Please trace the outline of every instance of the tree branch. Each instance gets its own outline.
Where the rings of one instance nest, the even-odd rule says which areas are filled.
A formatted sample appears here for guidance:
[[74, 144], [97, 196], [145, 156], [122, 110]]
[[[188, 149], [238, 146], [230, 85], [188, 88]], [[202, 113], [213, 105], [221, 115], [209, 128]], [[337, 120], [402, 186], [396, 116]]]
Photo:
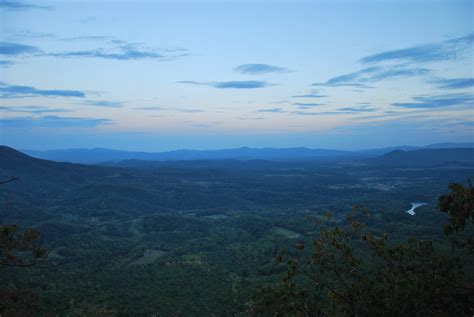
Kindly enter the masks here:
[[16, 180], [20, 178], [18, 176], [14, 176], [12, 177], [11, 178], [6, 180], [0, 181], [0, 185], [8, 183]]

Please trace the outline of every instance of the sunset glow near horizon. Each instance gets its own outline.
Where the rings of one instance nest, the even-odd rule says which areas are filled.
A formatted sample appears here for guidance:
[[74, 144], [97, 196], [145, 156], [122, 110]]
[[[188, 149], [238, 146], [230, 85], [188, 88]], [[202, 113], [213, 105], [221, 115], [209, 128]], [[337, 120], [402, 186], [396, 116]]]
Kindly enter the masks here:
[[372, 148], [406, 144], [419, 145], [441, 142], [474, 142], [474, 1], [158, 1], [0, 1], [0, 143], [22, 149], [45, 149], [99, 147], [126, 150], [159, 151], [178, 149], [210, 149], [246, 146], [257, 147], [299, 147], [347, 149]]

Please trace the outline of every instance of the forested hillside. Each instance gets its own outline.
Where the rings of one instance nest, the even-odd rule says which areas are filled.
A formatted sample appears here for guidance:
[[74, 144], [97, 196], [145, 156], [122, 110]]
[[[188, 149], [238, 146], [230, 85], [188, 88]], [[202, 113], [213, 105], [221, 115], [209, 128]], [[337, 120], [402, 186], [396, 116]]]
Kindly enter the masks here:
[[[125, 164], [121, 167], [95, 166], [53, 162], [33, 158], [4, 146], [0, 150], [0, 179], [8, 179], [13, 176], [19, 178], [0, 186], [0, 219], [2, 224], [20, 224], [22, 228], [35, 227], [42, 235], [42, 243], [49, 253], [42, 265], [23, 268], [6, 266], [0, 269], [0, 278], [8, 290], [19, 292], [26, 289], [37, 297], [34, 308], [39, 314], [118, 315], [180, 315], [187, 316], [252, 314], [256, 291], [265, 285], [274, 285], [287, 271], [287, 264], [278, 262], [278, 255], [284, 251], [290, 256], [300, 256], [296, 245], [309, 245], [320, 233], [310, 218], [321, 219], [328, 211], [332, 211], [331, 225], [346, 224], [346, 217], [354, 205], [365, 206], [371, 215], [365, 222], [374, 235], [389, 234], [392, 242], [402, 242], [411, 237], [433, 241], [434, 249], [448, 252], [450, 247], [441, 228], [448, 218], [438, 210], [438, 197], [447, 191], [450, 182], [466, 182], [468, 175], [474, 175], [472, 165], [440, 164], [429, 167], [404, 167], [380, 165], [365, 161], [320, 162], [311, 160], [286, 162], [221, 160], [213, 161], [164, 162], [131, 168], [136, 164]], [[418, 208], [414, 216], [407, 214], [412, 202], [423, 202], [428, 204]], [[6, 312], [19, 308], [3, 298], [0, 308]], [[466, 279], [472, 279], [472, 257], [465, 257], [467, 272]]]
[[408, 151], [397, 150], [376, 158], [370, 160], [371, 164], [377, 165], [394, 166], [402, 167], [403, 166], [428, 167], [439, 164], [474, 164], [474, 148], [452, 148], [450, 149], [427, 149]]

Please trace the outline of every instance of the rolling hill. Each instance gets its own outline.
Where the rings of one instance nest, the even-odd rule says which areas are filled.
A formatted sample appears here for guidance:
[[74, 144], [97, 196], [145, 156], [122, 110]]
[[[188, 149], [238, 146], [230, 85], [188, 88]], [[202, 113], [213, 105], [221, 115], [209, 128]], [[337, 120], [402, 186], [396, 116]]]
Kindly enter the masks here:
[[311, 149], [302, 147], [298, 148], [263, 148], [257, 149], [246, 147], [241, 148], [214, 150], [180, 150], [165, 152], [142, 152], [122, 151], [99, 148], [89, 149], [73, 149], [42, 151], [24, 151], [30, 155], [39, 158], [51, 160], [89, 164], [94, 164], [109, 161], [135, 160], [154, 161], [202, 160], [217, 160], [228, 159], [251, 160], [259, 159], [284, 160], [334, 157], [353, 156], [353, 152], [325, 149]]
[[396, 150], [379, 157], [367, 160], [371, 164], [385, 166], [400, 166], [423, 167], [428, 167], [443, 164], [474, 164], [474, 148], [444, 148], [442, 149], [425, 149], [409, 151]]
[[412, 151], [421, 149], [454, 148], [474, 148], [474, 143], [439, 143], [428, 145], [424, 147], [407, 146], [405, 145], [401, 146], [355, 151], [348, 151], [329, 149], [313, 149], [304, 147], [290, 148], [254, 148], [244, 147], [232, 149], [208, 150], [180, 150], [164, 152], [142, 152], [124, 151], [101, 148], [85, 149], [65, 149], [41, 151], [25, 150], [25, 153], [34, 157], [48, 160], [75, 163], [90, 164], [118, 162], [128, 160], [153, 161], [182, 161], [205, 160], [266, 160], [281, 161], [319, 159], [325, 160], [362, 158], [375, 157], [389, 153], [395, 150]]

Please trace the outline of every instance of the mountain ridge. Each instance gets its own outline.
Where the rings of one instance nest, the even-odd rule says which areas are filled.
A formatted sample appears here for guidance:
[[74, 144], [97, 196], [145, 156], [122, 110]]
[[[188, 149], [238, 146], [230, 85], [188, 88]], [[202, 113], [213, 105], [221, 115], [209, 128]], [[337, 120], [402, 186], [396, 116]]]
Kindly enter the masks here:
[[161, 152], [125, 151], [102, 148], [83, 149], [83, 148], [51, 150], [42, 151], [30, 150], [23, 150], [23, 152], [33, 157], [55, 161], [88, 164], [96, 164], [106, 162], [117, 162], [125, 160], [162, 161], [199, 160], [216, 160], [227, 159], [250, 160], [254, 159], [275, 160], [291, 160], [325, 158], [367, 158], [374, 157], [386, 154], [396, 150], [412, 151], [421, 149], [448, 148], [474, 148], [474, 143], [436, 143], [421, 147], [404, 145], [384, 148], [350, 151], [332, 149], [299, 147], [289, 148], [274, 148], [270, 147], [258, 148], [245, 147], [213, 150], [190, 150], [186, 149]]
[[474, 148], [425, 148], [412, 151], [395, 150], [386, 154], [367, 160], [371, 164], [385, 166], [398, 166], [421, 167], [435, 166], [441, 164], [474, 164]]
[[60, 161], [65, 161], [78, 163], [93, 164], [110, 161], [118, 161], [134, 159], [153, 161], [182, 160], [196, 160], [237, 159], [247, 160], [256, 159], [275, 159], [280, 160], [304, 158], [327, 157], [348, 156], [353, 152], [339, 150], [325, 149], [312, 149], [303, 147], [289, 148], [259, 148], [241, 147], [233, 149], [207, 150], [178, 150], [163, 152], [139, 152], [112, 150], [103, 148], [39, 151], [32, 151], [26, 150], [25, 153], [38, 158]]

